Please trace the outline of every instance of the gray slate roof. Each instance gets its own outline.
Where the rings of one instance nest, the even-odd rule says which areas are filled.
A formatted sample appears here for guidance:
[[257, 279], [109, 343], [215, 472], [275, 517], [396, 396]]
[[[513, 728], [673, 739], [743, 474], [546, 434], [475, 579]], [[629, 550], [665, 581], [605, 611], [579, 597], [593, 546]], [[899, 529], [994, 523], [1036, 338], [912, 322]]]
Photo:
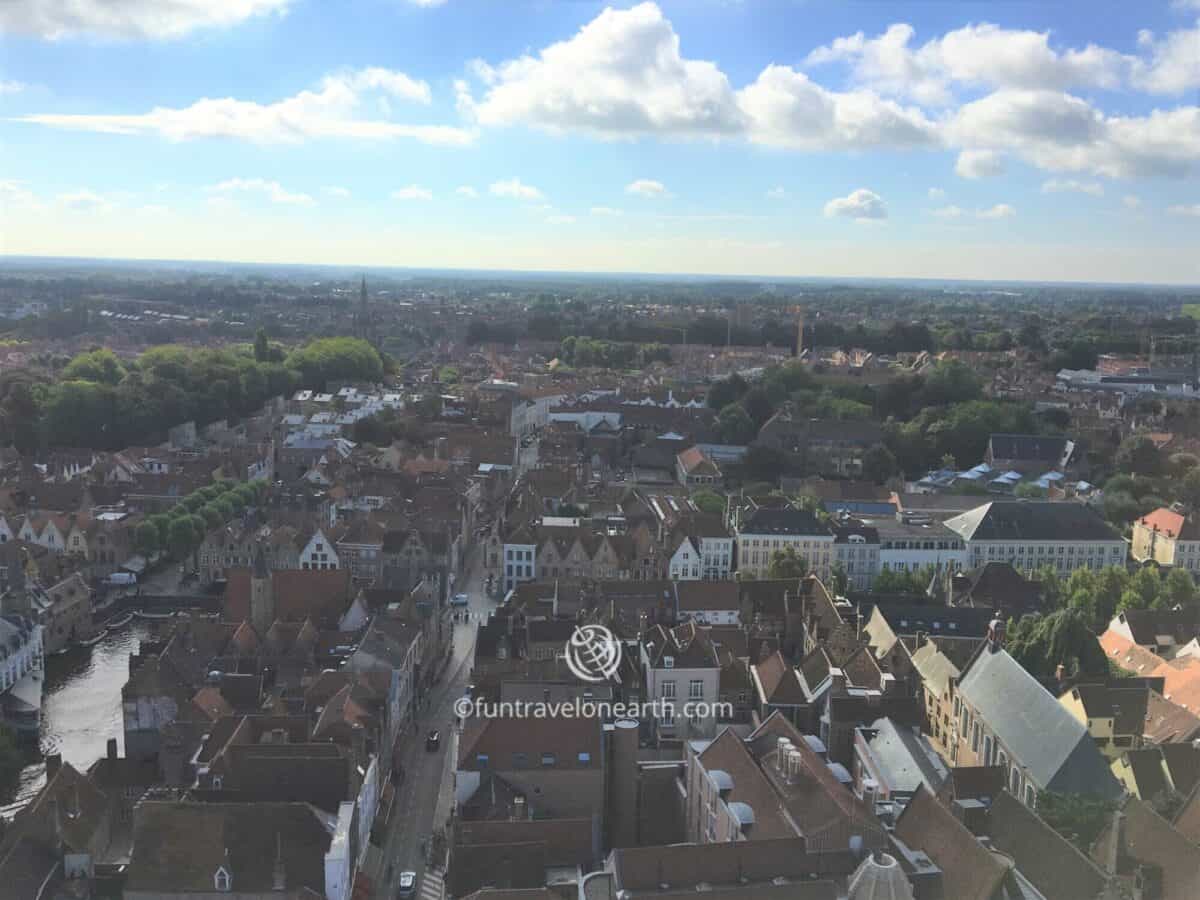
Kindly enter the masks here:
[[1115, 798], [1123, 792], [1084, 726], [1005, 651], [984, 645], [968, 665], [960, 679], [959, 691], [965, 702], [976, 710], [999, 740], [1028, 772], [1036, 784], [1046, 790]]
[[944, 524], [968, 541], [1120, 541], [1122, 537], [1091, 508], [1077, 502], [1023, 501], [993, 501], [947, 520]]

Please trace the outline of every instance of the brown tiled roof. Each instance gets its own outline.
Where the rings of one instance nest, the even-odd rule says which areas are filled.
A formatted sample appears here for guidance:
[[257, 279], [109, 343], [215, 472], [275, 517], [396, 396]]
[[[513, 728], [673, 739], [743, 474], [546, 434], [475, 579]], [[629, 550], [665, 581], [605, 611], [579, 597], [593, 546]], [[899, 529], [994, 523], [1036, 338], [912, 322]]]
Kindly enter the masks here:
[[924, 851], [943, 871], [943, 896], [957, 900], [992, 900], [1011, 867], [1010, 863], [988, 850], [949, 810], [938, 803], [932, 794], [920, 786], [896, 822], [895, 833], [911, 849]]
[[1134, 865], [1147, 864], [1161, 867], [1163, 882], [1162, 900], [1188, 900], [1200, 896], [1200, 849], [1155, 812], [1148, 803], [1130, 795], [1126, 795], [1119, 810], [1124, 814], [1123, 842], [1119, 842], [1111, 821], [1097, 839], [1091, 850], [1092, 859], [1106, 868], [1113, 855], [1113, 843], [1120, 843], [1118, 876], [1130, 876]]
[[1035, 813], [1006, 791], [1002, 791], [993, 797], [988, 813], [986, 831], [996, 848], [1012, 857], [1021, 873], [1046, 897], [1055, 900], [1097, 900], [1108, 881], [1107, 874], [1069, 841], [1061, 836]]
[[715, 581], [685, 580], [677, 583], [678, 608], [681, 613], [702, 611], [738, 610], [740, 607], [738, 583], [734, 581]]
[[592, 839], [592, 823], [590, 818], [525, 819], [518, 821], [458, 821], [455, 830], [456, 845], [541, 843], [544, 848], [546, 864], [550, 866], [587, 866], [593, 858]]
[[746, 803], [754, 812], [754, 824], [749, 840], [795, 837], [797, 833], [772, 785], [766, 778], [741, 738], [732, 729], [725, 729], [699, 756], [700, 762], [709, 773], [719, 769], [730, 776], [734, 785], [727, 798], [729, 802]]
[[1195, 845], [1200, 846], [1200, 784], [1197, 784], [1177, 814], [1173, 824], [1176, 830]]
[[[458, 762], [459, 769], [472, 770], [478, 767], [477, 758], [482, 754], [488, 757], [488, 769], [502, 771], [511, 768], [514, 753], [525, 752], [532, 761], [547, 752], [555, 755], [557, 769], [583, 769], [598, 770], [601, 764], [601, 722], [593, 718], [474, 718], [468, 721], [459, 745]], [[582, 765], [578, 759], [580, 753], [590, 753], [590, 762]]]
[[[350, 574], [347, 569], [333, 570], [278, 570], [271, 573], [276, 619], [300, 622], [308, 618], [323, 624], [333, 624], [344, 613], [352, 598]], [[242, 621], [250, 618], [251, 577], [248, 568], [229, 571], [224, 600], [224, 619], [232, 621]]]
[[325, 889], [324, 857], [332, 837], [311, 806], [303, 803], [203, 803], [144, 801], [135, 808], [133, 847], [124, 889], [152, 894], [212, 892], [214, 872], [223, 864], [229, 867], [235, 891], [248, 894], [271, 891], [277, 849], [282, 851], [286, 882], [291, 891], [306, 887], [324, 897]]
[[[683, 844], [615, 849], [611, 856], [611, 867], [617, 876], [619, 887], [637, 896], [653, 896], [666, 884], [678, 891], [695, 893], [695, 886], [703, 883], [717, 889], [734, 890], [733, 897], [786, 897], [801, 900], [837, 897], [837, 892], [829, 882], [817, 882], [818, 892], [811, 894], [801, 891], [813, 875], [844, 876], [854, 871], [857, 860], [849, 850], [818, 854], [807, 852], [803, 838], [787, 838], [714, 844]], [[786, 893], [765, 896], [760, 890], [777, 878], [787, 878]], [[745, 889], [752, 884], [753, 894]], [[712, 896], [706, 892], [698, 896]]]
[[808, 699], [793, 668], [788, 663], [781, 652], [777, 651], [753, 667], [764, 693], [764, 698], [767, 703], [778, 705], [798, 705], [806, 703]]
[[1200, 737], [1200, 717], [1178, 705], [1163, 698], [1161, 694], [1152, 690], [1148, 697], [1143, 735], [1146, 740], [1153, 743], [1186, 742]]

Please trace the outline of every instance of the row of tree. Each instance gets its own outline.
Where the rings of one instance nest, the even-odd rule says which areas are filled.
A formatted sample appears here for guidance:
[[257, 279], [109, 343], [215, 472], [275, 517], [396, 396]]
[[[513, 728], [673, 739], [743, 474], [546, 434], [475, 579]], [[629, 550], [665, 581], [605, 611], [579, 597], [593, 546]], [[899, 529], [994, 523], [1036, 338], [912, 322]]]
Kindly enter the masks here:
[[197, 550], [208, 532], [230, 521], [248, 508], [260, 502], [267, 489], [266, 481], [259, 480], [248, 482], [218, 481], [190, 493], [166, 512], [149, 517], [139, 525], [135, 535], [137, 550], [148, 558], [164, 552], [176, 560], [185, 560]]
[[330, 382], [354, 381], [379, 382], [384, 375], [384, 361], [368, 342], [346, 337], [318, 339], [285, 355], [280, 348], [265, 346], [265, 335], [252, 346], [194, 349], [171, 345], [151, 348], [133, 360], [121, 360], [107, 348], [79, 354], [66, 366], [57, 382], [42, 381], [26, 372], [7, 373], [0, 381], [0, 445], [15, 444], [23, 453], [45, 446], [81, 446], [110, 449], [162, 440], [169, 428], [190, 420], [201, 426], [221, 419], [235, 419], [254, 412], [270, 397], [289, 394], [300, 387], [323, 388]]
[[650, 343], [644, 344], [608, 341], [584, 336], [568, 336], [561, 341], [559, 355], [561, 360], [570, 366], [585, 367], [600, 367], [618, 369], [639, 368], [657, 362], [671, 362], [670, 348], [660, 343]]

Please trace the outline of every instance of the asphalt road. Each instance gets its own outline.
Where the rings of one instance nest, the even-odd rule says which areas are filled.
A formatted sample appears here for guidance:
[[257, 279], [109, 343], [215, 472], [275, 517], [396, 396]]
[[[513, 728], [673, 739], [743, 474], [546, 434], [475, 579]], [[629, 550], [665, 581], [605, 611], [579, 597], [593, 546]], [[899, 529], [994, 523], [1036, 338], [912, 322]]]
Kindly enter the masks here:
[[[421, 844], [428, 846], [433, 831], [443, 825], [449, 809], [457, 744], [453, 705], [464, 693], [469, 680], [478, 621], [496, 604], [484, 595], [481, 571], [482, 553], [475, 553], [466, 571], [453, 589], [453, 593], [468, 593], [471, 622], [455, 622], [453, 657], [441, 681], [435, 683], [427, 699], [427, 706], [419, 711], [415, 728], [409, 735], [403, 758], [405, 776], [395, 798], [390, 825], [383, 844], [378, 873], [373, 873], [376, 900], [391, 900], [395, 897], [400, 873], [409, 869], [418, 873], [418, 886], [415, 896], [424, 900], [442, 900], [441, 872], [427, 870]], [[426, 735], [435, 728], [442, 736], [437, 752], [426, 750]]]

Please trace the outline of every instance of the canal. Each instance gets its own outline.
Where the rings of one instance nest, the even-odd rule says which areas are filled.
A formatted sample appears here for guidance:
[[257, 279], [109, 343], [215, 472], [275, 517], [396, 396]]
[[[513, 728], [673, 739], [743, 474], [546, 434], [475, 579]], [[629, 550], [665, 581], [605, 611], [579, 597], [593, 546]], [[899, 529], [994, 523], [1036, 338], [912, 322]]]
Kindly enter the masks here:
[[[134, 619], [130, 624], [107, 635], [101, 642], [90, 648], [75, 648], [66, 654], [46, 658], [40, 743], [41, 753], [61, 753], [64, 761], [83, 771], [106, 752], [107, 739], [115, 737], [123, 752], [123, 726], [121, 691], [128, 677], [128, 658], [151, 633], [150, 624]], [[40, 757], [22, 771], [18, 792], [12, 805], [0, 806], [0, 814], [9, 818], [29, 801], [45, 783], [45, 767]]]

